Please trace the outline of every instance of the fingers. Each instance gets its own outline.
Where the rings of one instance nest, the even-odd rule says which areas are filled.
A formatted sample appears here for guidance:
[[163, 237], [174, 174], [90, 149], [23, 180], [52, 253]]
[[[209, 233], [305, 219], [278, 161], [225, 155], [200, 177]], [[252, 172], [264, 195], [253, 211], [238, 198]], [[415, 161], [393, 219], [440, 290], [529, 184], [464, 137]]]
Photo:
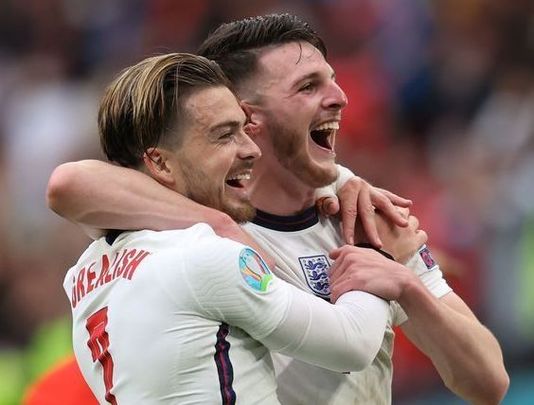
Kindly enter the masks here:
[[319, 214], [326, 217], [336, 215], [339, 210], [339, 205], [337, 197], [326, 197], [316, 201], [316, 207], [319, 212]]
[[336, 262], [331, 266], [329, 276], [331, 282], [336, 280], [344, 275], [345, 271], [351, 266], [357, 265], [356, 261], [361, 254], [366, 254], [368, 250], [349, 245], [345, 245], [330, 252], [330, 258]]
[[338, 191], [339, 202], [339, 206], [334, 205], [330, 207], [324, 206], [328, 202], [323, 200], [323, 212], [335, 212], [338, 208], [341, 212], [341, 217], [343, 228], [343, 236], [346, 243], [350, 244], [354, 244], [356, 220], [358, 215], [360, 215], [360, 221], [366, 236], [370, 243], [377, 248], [381, 248], [383, 244], [380, 238], [375, 218], [374, 207], [380, 210], [384, 217], [396, 225], [405, 228], [408, 224], [407, 218], [408, 214], [403, 215], [403, 210], [399, 212], [399, 208], [407, 208], [412, 205], [412, 201], [399, 196], [387, 190], [376, 188], [372, 186], [364, 180], [358, 177], [353, 177]]
[[409, 228], [415, 230], [417, 230], [419, 227], [419, 221], [417, 217], [413, 215], [410, 215], [408, 218], [407, 223]]
[[346, 242], [352, 245], [354, 244], [355, 230], [357, 216], [360, 215], [360, 220], [365, 233], [369, 241], [375, 246], [380, 248], [382, 245], [378, 232], [375, 220], [374, 210], [371, 195], [373, 188], [366, 182], [360, 178], [354, 177], [346, 183], [339, 193], [341, 202], [341, 213], [343, 228], [343, 235]]
[[330, 287], [330, 298], [332, 303], [335, 303], [339, 297], [345, 293], [350, 291], [357, 290], [358, 285], [355, 285], [354, 281], [349, 280], [346, 278], [341, 279], [337, 282], [332, 283]]
[[333, 249], [329, 254], [329, 257], [334, 260], [335, 260], [341, 255], [342, 249], [343, 248], [335, 248], [337, 249]]
[[[407, 219], [409, 211], [407, 208], [403, 208], [396, 206], [389, 200], [382, 194], [381, 198], [377, 195], [374, 204], [381, 212], [385, 218], [392, 222], [392, 223], [401, 227], [407, 227], [408, 223]], [[408, 210], [408, 213], [407, 213], [403, 210]]]
[[416, 233], [416, 235], [418, 239], [419, 247], [427, 243], [428, 239], [428, 235], [427, 234], [424, 230], [418, 230]]
[[388, 198], [390, 202], [397, 206], [402, 207], [409, 207], [413, 204], [412, 200], [401, 197], [385, 189], [375, 187], [376, 190], [380, 192]]
[[328, 216], [337, 214], [339, 210], [339, 203], [338, 198], [335, 194], [335, 188], [331, 185], [319, 188], [315, 192], [316, 202], [316, 206], [320, 214], [324, 216]]
[[360, 193], [360, 197], [358, 201], [358, 209], [360, 213], [360, 219], [362, 226], [369, 241], [372, 245], [378, 248], [381, 248], [383, 244], [379, 236], [376, 222], [375, 213], [375, 209], [373, 206], [371, 199], [371, 189], [368, 187], [364, 187]]
[[346, 249], [342, 248], [335, 249], [331, 251], [329, 255], [331, 259], [335, 260], [335, 263], [331, 266], [329, 274], [330, 282], [334, 281], [341, 276], [344, 272], [346, 267], [343, 260], [347, 253]]
[[358, 178], [351, 178], [339, 191], [341, 218], [343, 226], [343, 236], [346, 243], [353, 245], [354, 243], [354, 237], [355, 225], [358, 212], [358, 203], [360, 196], [361, 188], [363, 181]]
[[323, 208], [324, 210], [323, 215], [327, 216], [331, 216], [336, 215], [339, 211], [340, 207], [339, 202], [337, 196], [328, 196], [330, 197], [323, 198], [322, 201]]
[[396, 207], [396, 208], [402, 216], [406, 219], [410, 216], [410, 209], [407, 207]]

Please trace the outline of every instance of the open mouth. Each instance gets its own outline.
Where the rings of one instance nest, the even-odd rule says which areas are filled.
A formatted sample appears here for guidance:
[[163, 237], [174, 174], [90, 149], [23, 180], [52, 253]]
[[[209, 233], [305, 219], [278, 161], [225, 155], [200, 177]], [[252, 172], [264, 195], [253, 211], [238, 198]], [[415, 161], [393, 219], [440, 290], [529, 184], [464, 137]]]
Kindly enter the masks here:
[[250, 179], [252, 175], [248, 172], [249, 173], [245, 173], [235, 174], [231, 175], [226, 178], [225, 183], [229, 186], [235, 188], [244, 188], [245, 186], [243, 182]]
[[336, 132], [339, 128], [339, 122], [335, 121], [324, 123], [312, 130], [310, 132], [311, 139], [319, 146], [325, 149], [333, 150], [333, 146], [334, 136]]

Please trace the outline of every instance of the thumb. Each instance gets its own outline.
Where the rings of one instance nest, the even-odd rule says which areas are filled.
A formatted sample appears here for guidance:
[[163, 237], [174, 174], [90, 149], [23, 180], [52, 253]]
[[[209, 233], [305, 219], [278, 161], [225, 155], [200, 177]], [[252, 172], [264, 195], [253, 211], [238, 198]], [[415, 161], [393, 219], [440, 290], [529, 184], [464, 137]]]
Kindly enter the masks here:
[[340, 208], [339, 201], [337, 197], [338, 196], [330, 196], [323, 199], [323, 204], [328, 215], [333, 215], [337, 214]]
[[340, 255], [342, 251], [342, 249], [340, 248], [335, 248], [337, 249], [333, 249], [329, 254], [329, 257], [334, 260], [336, 260]]

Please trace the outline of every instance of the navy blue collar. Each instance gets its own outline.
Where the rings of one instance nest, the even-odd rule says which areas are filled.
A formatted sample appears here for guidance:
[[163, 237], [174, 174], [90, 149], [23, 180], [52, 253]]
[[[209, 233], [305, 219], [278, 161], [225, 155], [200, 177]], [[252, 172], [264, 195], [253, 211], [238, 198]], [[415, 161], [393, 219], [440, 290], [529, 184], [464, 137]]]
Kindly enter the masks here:
[[319, 219], [315, 206], [306, 209], [299, 214], [288, 216], [280, 216], [272, 214], [259, 210], [256, 213], [256, 217], [251, 221], [255, 224], [265, 228], [285, 232], [298, 231], [306, 229], [318, 223]]
[[124, 231], [122, 230], [109, 230], [105, 237], [106, 238], [106, 242], [111, 246], [115, 241]]

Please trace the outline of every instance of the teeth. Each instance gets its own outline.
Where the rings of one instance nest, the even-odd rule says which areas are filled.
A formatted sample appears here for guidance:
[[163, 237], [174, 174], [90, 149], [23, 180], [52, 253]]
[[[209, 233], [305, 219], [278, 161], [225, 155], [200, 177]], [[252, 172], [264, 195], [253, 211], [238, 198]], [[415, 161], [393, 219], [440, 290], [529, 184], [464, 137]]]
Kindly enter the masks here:
[[331, 121], [333, 122], [329, 122], [322, 124], [313, 130], [316, 130], [314, 131], [325, 130], [335, 130], [339, 129], [339, 122], [335, 121]]
[[244, 173], [246, 174], [241, 174], [233, 175], [227, 178], [227, 180], [248, 180], [251, 178], [251, 174], [249, 173]]

